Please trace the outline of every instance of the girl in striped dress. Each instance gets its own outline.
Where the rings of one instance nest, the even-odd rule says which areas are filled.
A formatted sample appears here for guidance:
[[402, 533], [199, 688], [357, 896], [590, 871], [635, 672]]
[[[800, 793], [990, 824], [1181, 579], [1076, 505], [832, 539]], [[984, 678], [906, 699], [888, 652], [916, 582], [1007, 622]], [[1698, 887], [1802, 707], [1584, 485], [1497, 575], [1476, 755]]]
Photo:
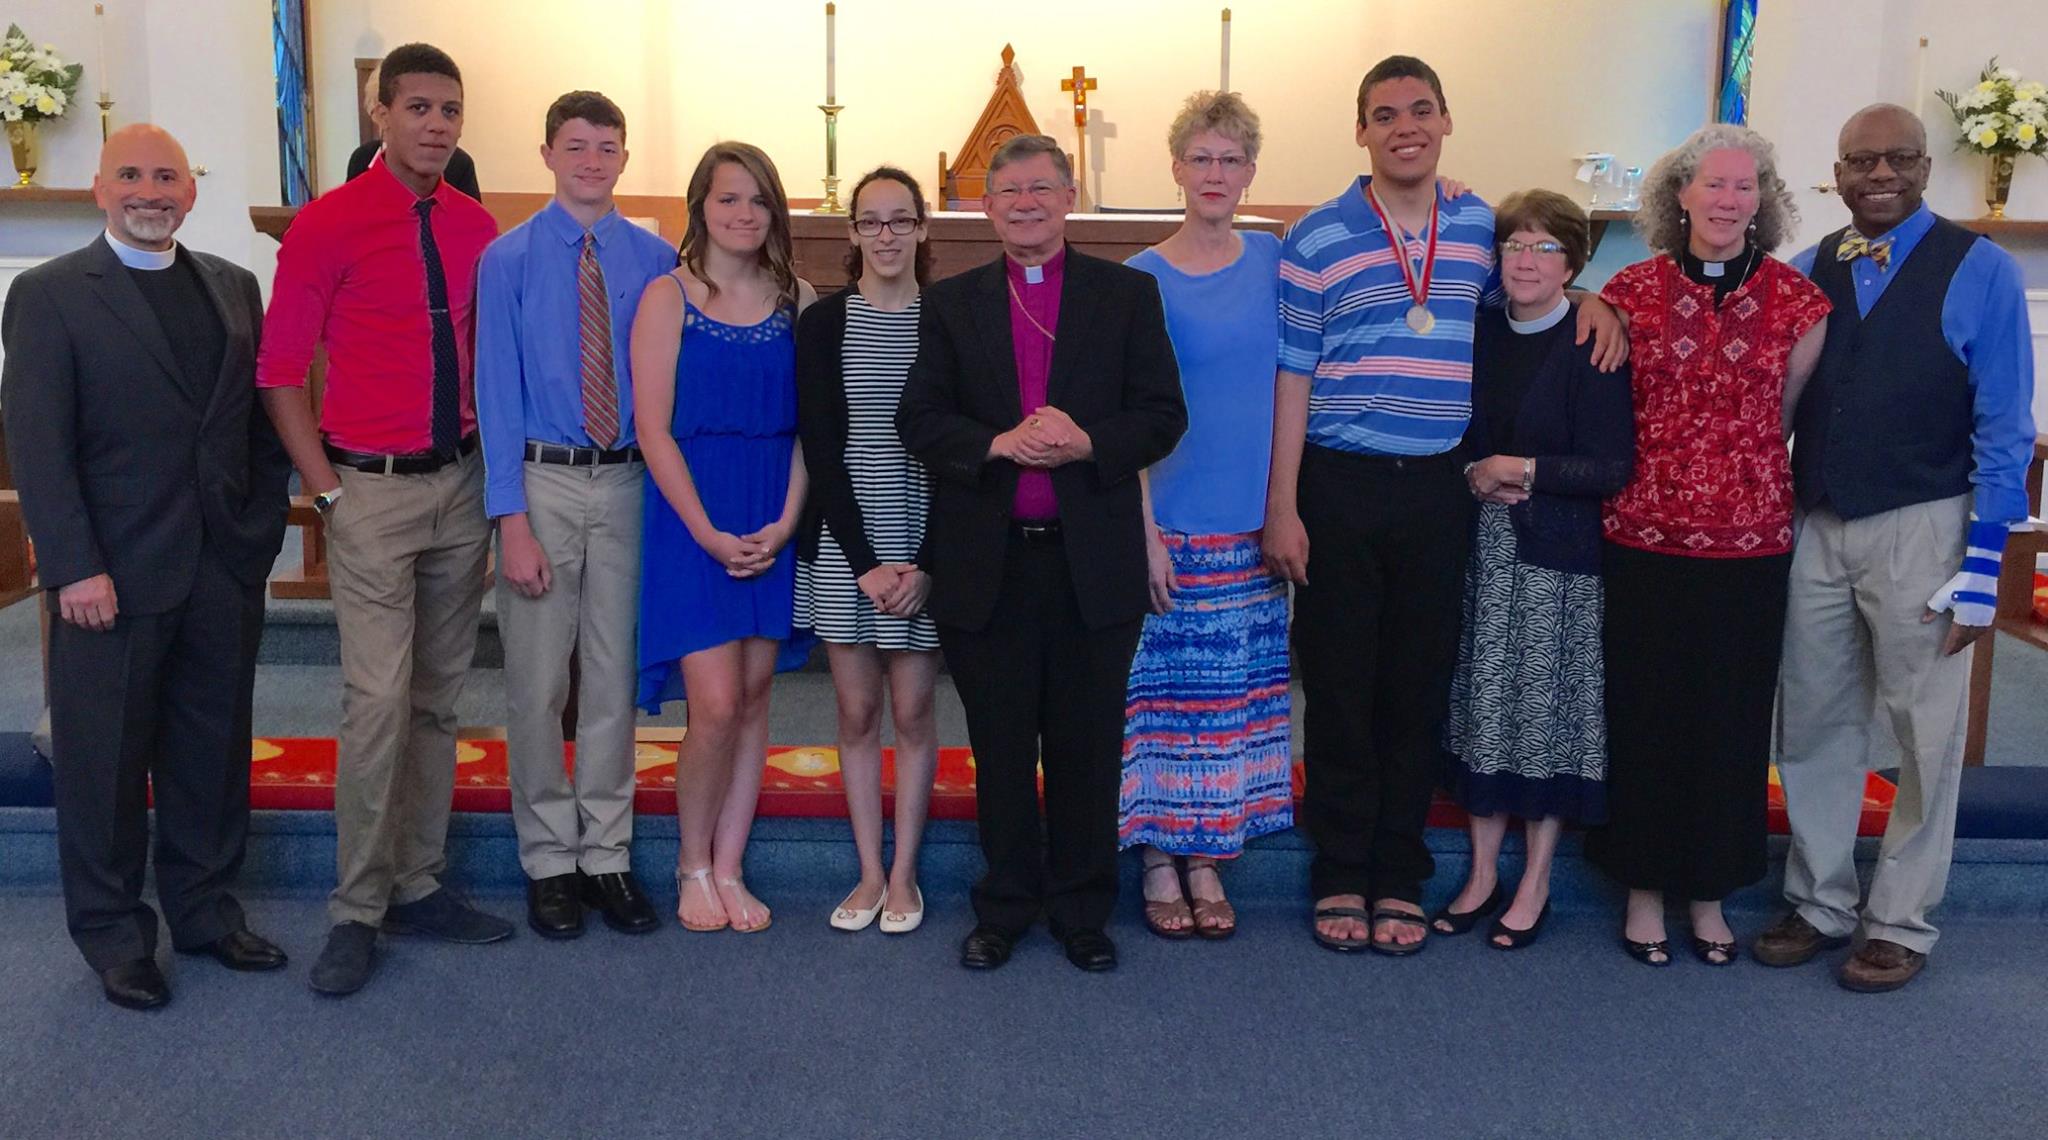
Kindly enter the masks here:
[[1143, 851], [1145, 918], [1149, 929], [1166, 938], [1227, 938], [1237, 923], [1223, 892], [1216, 862], [1237, 856], [1248, 839], [1292, 826], [1290, 698], [1285, 587], [1262, 566], [1260, 543], [1273, 416], [1279, 243], [1272, 234], [1232, 229], [1233, 212], [1253, 177], [1260, 140], [1259, 118], [1234, 94], [1203, 92], [1191, 97], [1169, 130], [1174, 176], [1188, 198], [1185, 221], [1175, 234], [1127, 262], [1157, 277], [1188, 405], [1189, 429], [1174, 453], [1143, 474], [1154, 613], [1145, 624], [1130, 679], [1120, 809], [1120, 843]]
[[[901, 170], [883, 166], [859, 179], [852, 196], [847, 267], [851, 286], [807, 310], [797, 329], [798, 420], [812, 491], [798, 555], [796, 621], [825, 641], [837, 698], [839, 758], [861, 869], [861, 880], [830, 916], [834, 928], [859, 931], [879, 919], [883, 932], [906, 933], [920, 925], [924, 911], [917, 883], [917, 856], [937, 760], [933, 701], [938, 665], [936, 626], [923, 609], [930, 581], [919, 565], [929, 499], [927, 475], [900, 443], [893, 423], [899, 396], [918, 345], [919, 289], [929, 270], [925, 208], [917, 182]], [[896, 843], [892, 870], [885, 874], [882, 858], [881, 718], [886, 687], [895, 730]]]

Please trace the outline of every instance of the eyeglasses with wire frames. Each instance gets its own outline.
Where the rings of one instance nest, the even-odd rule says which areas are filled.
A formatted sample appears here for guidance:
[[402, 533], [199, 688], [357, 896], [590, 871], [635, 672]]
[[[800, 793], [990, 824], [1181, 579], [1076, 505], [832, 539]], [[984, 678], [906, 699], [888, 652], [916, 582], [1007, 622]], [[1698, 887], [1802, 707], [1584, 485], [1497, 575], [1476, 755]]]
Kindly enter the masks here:
[[1840, 156], [1839, 161], [1846, 169], [1859, 174], [1865, 174], [1873, 172], [1881, 159], [1894, 172], [1902, 172], [1914, 167], [1927, 157], [1924, 151], [1913, 149], [1898, 149], [1886, 151], [1857, 151]]
[[871, 217], [858, 218], [851, 223], [858, 234], [864, 237], [874, 237], [879, 235], [885, 226], [892, 233], [899, 236], [908, 235], [915, 231], [922, 222], [914, 216], [900, 216], [885, 220]]
[[1565, 254], [1566, 250], [1562, 244], [1552, 240], [1546, 240], [1528, 243], [1512, 238], [1499, 242], [1498, 247], [1503, 258], [1527, 251], [1546, 256]]
[[1205, 174], [1213, 168], [1219, 168], [1226, 174], [1232, 174], [1240, 171], [1250, 164], [1250, 160], [1246, 155], [1236, 153], [1217, 155], [1206, 153], [1196, 153], [1182, 156], [1181, 162]]

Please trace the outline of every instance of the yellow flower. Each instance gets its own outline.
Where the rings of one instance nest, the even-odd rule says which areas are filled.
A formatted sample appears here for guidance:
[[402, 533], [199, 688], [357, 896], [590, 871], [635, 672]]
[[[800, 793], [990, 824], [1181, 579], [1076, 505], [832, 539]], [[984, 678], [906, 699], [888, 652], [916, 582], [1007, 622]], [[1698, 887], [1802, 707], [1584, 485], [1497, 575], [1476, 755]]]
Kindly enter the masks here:
[[28, 99], [26, 91], [14, 91], [9, 94], [9, 101], [18, 106], [25, 105]]
[[56, 113], [56, 101], [47, 95], [39, 97], [36, 103], [36, 108], [39, 112], [47, 115]]
[[0, 58], [0, 74], [6, 73], [12, 70], [14, 65], [11, 60]]
[[2024, 146], [2031, 147], [2038, 137], [2039, 133], [2036, 127], [2030, 123], [2022, 123], [2017, 127], [2016, 136], [2018, 142]]

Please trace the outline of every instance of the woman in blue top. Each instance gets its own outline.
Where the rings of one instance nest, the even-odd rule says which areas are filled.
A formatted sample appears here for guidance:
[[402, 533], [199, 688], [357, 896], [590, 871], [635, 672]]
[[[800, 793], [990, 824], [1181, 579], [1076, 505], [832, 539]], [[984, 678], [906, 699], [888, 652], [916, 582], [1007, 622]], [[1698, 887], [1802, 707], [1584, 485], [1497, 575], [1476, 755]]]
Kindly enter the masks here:
[[[1119, 840], [1143, 850], [1146, 923], [1163, 938], [1227, 938], [1236, 922], [1216, 872], [1217, 860], [1235, 857], [1248, 839], [1292, 826], [1287, 607], [1283, 584], [1266, 573], [1260, 555], [1279, 331], [1277, 301], [1279, 241], [1272, 233], [1233, 230], [1233, 213], [1255, 173], [1261, 133], [1257, 116], [1234, 93], [1200, 92], [1190, 97], [1168, 131], [1174, 176], [1188, 200], [1184, 222], [1172, 236], [1127, 262], [1157, 277], [1189, 412], [1189, 428], [1174, 453], [1142, 474], [1154, 615], [1147, 619], [1129, 681]], [[1176, 864], [1185, 859], [1185, 891]]]
[[740, 143], [718, 143], [705, 153], [689, 182], [681, 267], [648, 285], [635, 319], [631, 343], [636, 421], [648, 471], [642, 558], [639, 701], [648, 711], [687, 694], [687, 731], [677, 761], [679, 921], [690, 930], [760, 931], [771, 921], [768, 910], [744, 885], [741, 868], [765, 765], [769, 689], [774, 671], [800, 664], [810, 645], [793, 626], [794, 557], [787, 544], [796, 532], [807, 479], [797, 436], [793, 326], [816, 293], [794, 275], [787, 203], [773, 164], [759, 149]]

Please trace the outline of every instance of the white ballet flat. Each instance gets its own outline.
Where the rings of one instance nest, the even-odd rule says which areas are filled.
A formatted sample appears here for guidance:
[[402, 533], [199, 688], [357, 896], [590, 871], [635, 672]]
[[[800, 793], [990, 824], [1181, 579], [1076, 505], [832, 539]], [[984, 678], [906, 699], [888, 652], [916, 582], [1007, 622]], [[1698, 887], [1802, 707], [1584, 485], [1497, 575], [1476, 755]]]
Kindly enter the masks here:
[[883, 910], [880, 917], [879, 928], [884, 934], [906, 934], [915, 930], [919, 927], [924, 916], [924, 906], [920, 887], [913, 889], [916, 895], [917, 909], [904, 913]]
[[848, 932], [859, 932], [875, 922], [877, 915], [881, 913], [887, 895], [886, 884], [884, 891], [879, 894], [875, 903], [872, 907], [864, 909], [853, 909], [844, 902], [831, 913], [830, 924], [835, 929]]

